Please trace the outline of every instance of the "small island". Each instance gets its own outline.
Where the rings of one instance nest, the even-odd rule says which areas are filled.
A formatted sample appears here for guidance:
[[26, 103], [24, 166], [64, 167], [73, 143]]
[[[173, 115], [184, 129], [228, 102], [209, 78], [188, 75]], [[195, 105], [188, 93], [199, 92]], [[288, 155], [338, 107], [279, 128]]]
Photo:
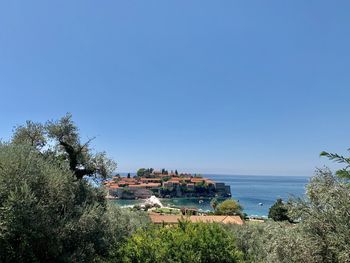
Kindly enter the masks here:
[[119, 175], [112, 177], [112, 179], [105, 181], [104, 185], [108, 192], [108, 198], [115, 199], [145, 199], [154, 196], [161, 198], [188, 198], [193, 197], [197, 198], [201, 197], [205, 198], [210, 197], [226, 198], [231, 197], [231, 193], [230, 186], [220, 182], [215, 182], [211, 179], [205, 178], [200, 175], [187, 173], [178, 173], [177, 170], [169, 172], [164, 169], [157, 171], [151, 168], [142, 168], [137, 171], [137, 174], [133, 177], [129, 174], [125, 177]]

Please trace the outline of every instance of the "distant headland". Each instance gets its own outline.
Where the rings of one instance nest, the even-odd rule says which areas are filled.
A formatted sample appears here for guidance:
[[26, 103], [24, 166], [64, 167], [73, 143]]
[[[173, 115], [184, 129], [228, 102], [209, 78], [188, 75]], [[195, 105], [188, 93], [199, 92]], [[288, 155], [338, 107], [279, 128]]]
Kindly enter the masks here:
[[153, 195], [160, 198], [203, 197], [215, 197], [224, 198], [231, 197], [231, 193], [230, 186], [220, 182], [215, 182], [211, 179], [205, 178], [198, 174], [180, 173], [176, 170], [170, 172], [164, 169], [160, 170], [140, 168], [134, 177], [129, 174], [125, 177], [118, 175], [111, 178], [103, 183], [108, 192], [108, 198], [115, 199], [146, 199]]

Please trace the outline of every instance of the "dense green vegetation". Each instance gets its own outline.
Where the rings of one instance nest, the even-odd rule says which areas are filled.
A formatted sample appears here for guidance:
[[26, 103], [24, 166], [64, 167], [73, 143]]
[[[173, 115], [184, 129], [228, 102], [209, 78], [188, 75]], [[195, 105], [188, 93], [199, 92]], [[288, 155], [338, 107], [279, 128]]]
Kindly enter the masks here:
[[243, 255], [241, 251], [237, 249], [233, 235], [228, 233], [222, 226], [215, 224], [202, 224], [204, 223], [192, 224], [183, 220], [178, 226], [168, 227], [155, 227], [151, 228], [146, 231], [137, 231], [120, 250], [122, 262], [168, 263], [179, 262], [190, 262], [194, 263], [207, 262], [226, 262], [228, 263], [243, 262]]
[[[345, 168], [333, 174], [329, 169], [318, 170], [307, 186], [306, 199], [291, 199], [285, 203], [280, 200], [270, 209], [270, 220], [264, 223], [248, 223], [244, 225], [194, 224], [182, 221], [178, 226], [151, 226], [144, 212], [123, 210], [106, 202], [104, 190], [93, 186], [87, 178], [108, 177], [115, 168], [115, 163], [106, 157], [105, 153], [94, 153], [89, 146], [90, 140], [86, 143], [81, 143], [78, 129], [72, 121], [71, 116], [67, 115], [58, 121], [53, 121], [43, 124], [28, 122], [23, 126], [18, 126], [11, 141], [0, 143], [0, 262], [233, 262], [300, 263], [341, 263], [350, 262], [350, 206], [349, 167], [350, 159], [337, 154], [321, 153], [331, 159], [345, 164]], [[242, 214], [242, 208], [233, 199], [220, 203], [213, 199], [212, 204], [216, 214]]]
[[94, 154], [88, 148], [88, 143], [82, 144], [80, 142], [77, 128], [72, 121], [69, 114], [57, 122], [49, 122], [45, 125], [29, 122], [24, 126], [20, 126], [15, 130], [12, 142], [0, 144], [0, 262], [89, 262], [110, 258], [113, 250], [137, 228], [147, 223], [147, 219], [144, 215], [128, 212], [111, 205], [106, 200], [104, 191], [91, 185], [83, 176], [107, 176], [114, 164], [106, 158], [104, 154]]
[[350, 245], [349, 241], [350, 233], [350, 191], [347, 183], [332, 174], [328, 169], [317, 171], [315, 176], [311, 180], [307, 187], [307, 199], [290, 200], [288, 203], [289, 216], [295, 221], [300, 221], [296, 224], [273, 222], [273, 221], [262, 224], [251, 225], [249, 224], [243, 227], [231, 227], [238, 241], [238, 246], [244, 253], [245, 259], [254, 262], [284, 262], [293, 263], [301, 262], [338, 263], [349, 262], [350, 256]]
[[228, 199], [218, 204], [215, 204], [215, 201], [212, 201], [212, 205], [215, 206], [215, 214], [218, 215], [238, 215], [242, 217], [243, 215], [242, 209], [243, 211], [243, 209], [241, 205], [236, 201], [232, 199]]
[[13, 134], [12, 143], [16, 145], [25, 145], [30, 146], [47, 157], [54, 157], [65, 162], [76, 178], [80, 180], [84, 177], [97, 177], [106, 178], [112, 174], [116, 167], [116, 163], [107, 157], [105, 152], [93, 152], [90, 147], [90, 144], [93, 138], [83, 143], [80, 138], [79, 131], [77, 127], [72, 120], [72, 116], [69, 113], [57, 121], [49, 121], [44, 124], [27, 121], [25, 125], [17, 126]]
[[141, 168], [137, 170], [137, 176], [140, 177], [149, 177], [153, 170], [152, 168], [147, 169], [143, 168]]
[[27, 146], [19, 146], [2, 144], [0, 148], [0, 262], [59, 262], [90, 261], [100, 258], [108, 258], [112, 249], [136, 228], [146, 222], [137, 214], [131, 214], [107, 203], [104, 192], [91, 186], [86, 180], [76, 180], [71, 171], [65, 168], [64, 164], [54, 158], [47, 157]]
[[171, 208], [163, 207], [162, 208], [158, 208], [154, 209], [154, 212], [164, 214], [169, 214], [180, 215], [182, 214], [180, 209], [175, 208]]
[[286, 204], [284, 204], [282, 199], [277, 199], [277, 200], [274, 205], [273, 204], [269, 210], [268, 218], [270, 218], [274, 220], [275, 221], [287, 221], [291, 222], [291, 220], [288, 215], [288, 209]]

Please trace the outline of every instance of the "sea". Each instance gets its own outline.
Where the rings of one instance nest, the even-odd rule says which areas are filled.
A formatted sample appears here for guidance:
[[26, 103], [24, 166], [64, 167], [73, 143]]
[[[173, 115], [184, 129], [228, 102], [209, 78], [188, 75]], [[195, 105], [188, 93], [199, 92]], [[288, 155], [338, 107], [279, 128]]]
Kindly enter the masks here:
[[[266, 217], [270, 208], [279, 197], [286, 201], [291, 197], [305, 197], [305, 187], [311, 177], [299, 176], [275, 176], [225, 175], [221, 175], [207, 174], [202, 177], [213, 179], [216, 182], [222, 182], [228, 185], [230, 184], [232, 197], [240, 203], [243, 207], [243, 212], [250, 216]], [[207, 198], [202, 199], [194, 198], [173, 198], [171, 199], [160, 199], [161, 203], [165, 206], [190, 207], [200, 209], [204, 211], [212, 210], [210, 203], [211, 199]], [[122, 206], [141, 204], [144, 200], [114, 200], [115, 203]]]

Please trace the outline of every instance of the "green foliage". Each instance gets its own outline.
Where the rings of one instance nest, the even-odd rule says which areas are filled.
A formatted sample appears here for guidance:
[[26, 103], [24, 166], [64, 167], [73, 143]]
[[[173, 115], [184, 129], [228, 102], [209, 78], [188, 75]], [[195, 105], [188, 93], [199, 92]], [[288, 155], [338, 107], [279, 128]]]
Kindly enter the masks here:
[[71, 171], [57, 158], [50, 158], [42, 154], [30, 146], [20, 145], [0, 145], [0, 262], [90, 262], [99, 258], [106, 258], [110, 257], [111, 247], [117, 246], [141, 223], [137, 215], [129, 215], [114, 206], [110, 206], [106, 201], [104, 192], [92, 186], [84, 180], [75, 181]]
[[[313, 263], [341, 263], [350, 262], [350, 201], [350, 159], [340, 155], [322, 152], [322, 156], [346, 165], [344, 169], [337, 171], [336, 177], [328, 170], [319, 170], [307, 186], [306, 198], [289, 200], [285, 205], [280, 199], [270, 208], [269, 217], [277, 221], [284, 220], [286, 222], [270, 222], [259, 224], [246, 224], [241, 226], [180, 222], [178, 226], [156, 227], [148, 225], [148, 219], [142, 211], [122, 210], [106, 201], [105, 192], [90, 185], [83, 177], [88, 176], [107, 177], [113, 170], [116, 164], [106, 157], [105, 153], [93, 153], [89, 147], [90, 140], [86, 143], [81, 143], [78, 129], [72, 121], [70, 115], [66, 115], [61, 120], [44, 124], [29, 122], [15, 129], [11, 144], [0, 144], [0, 262], [170, 262], [220, 262]], [[242, 206], [231, 198], [219, 204], [214, 198], [211, 203], [217, 215], [242, 215]], [[138, 176], [149, 176], [154, 169], [139, 169]], [[293, 225], [286, 221], [299, 222]], [[161, 189], [170, 193], [172, 189]], [[163, 168], [163, 174], [169, 173]], [[199, 186], [206, 189], [204, 184]]]
[[194, 224], [187, 222], [180, 222], [178, 226], [166, 227], [156, 227], [145, 230], [137, 231], [120, 250], [121, 262], [163, 263], [186, 262], [196, 263], [205, 262], [228, 262], [232, 263], [237, 262], [243, 262], [242, 257], [242, 253], [237, 249], [233, 235], [228, 234], [222, 226], [217, 224]]
[[243, 216], [242, 213], [243, 208], [242, 207], [239, 203], [232, 199], [228, 199], [218, 204], [215, 210], [215, 214], [220, 215], [238, 215]]
[[[333, 153], [329, 153], [324, 151], [320, 153], [320, 156], [323, 156], [328, 158], [338, 163], [345, 164], [346, 166], [346, 167], [337, 171], [336, 170], [336, 175], [341, 178], [346, 179], [350, 179], [350, 159], [349, 157], [345, 157], [341, 155]], [[350, 148], [347, 150], [350, 151]]]
[[137, 177], [144, 177], [148, 178], [152, 176], [151, 175], [154, 170], [153, 168], [142, 168], [138, 169], [137, 173]]
[[47, 139], [45, 135], [45, 130], [44, 125], [30, 121], [26, 121], [26, 125], [20, 125], [16, 127], [12, 139], [15, 144], [27, 144], [38, 149], [40, 149], [47, 144]]
[[107, 157], [105, 152], [100, 152], [94, 153], [90, 148], [91, 139], [84, 143], [81, 142], [78, 128], [72, 120], [72, 116], [68, 114], [57, 121], [48, 121], [47, 123], [43, 124], [27, 121], [25, 125], [17, 126], [12, 137], [12, 143], [19, 145], [30, 145], [43, 154], [48, 157], [53, 156], [62, 160], [64, 160], [77, 179], [81, 179], [85, 176], [90, 176], [106, 178], [112, 174], [116, 167], [116, 163]]
[[302, 262], [309, 263], [342, 263], [349, 262], [350, 254], [350, 246], [349, 242], [350, 232], [350, 190], [347, 183], [338, 177], [333, 175], [329, 170], [318, 170], [307, 186], [307, 198], [301, 199], [290, 200], [287, 204], [290, 216], [294, 221], [299, 220], [298, 224], [291, 224], [287, 222], [271, 222], [254, 225], [248, 224], [242, 227], [232, 226], [231, 228], [236, 237], [238, 248], [244, 252], [245, 259], [251, 262], [261, 262], [296, 263]]
[[209, 188], [207, 183], [205, 181], [201, 181], [203, 182], [196, 183], [194, 187], [195, 191], [195, 192], [200, 193], [207, 193], [209, 192]]
[[233, 225], [229, 227], [236, 237], [236, 243], [238, 248], [244, 252], [244, 259], [248, 262], [254, 263], [258, 262], [263, 263], [297, 263], [302, 262], [307, 263], [340, 262], [346, 262], [348, 261], [326, 260], [322, 256], [323, 251], [317, 240], [315, 240], [302, 229], [302, 222], [298, 225], [294, 225], [287, 222], [279, 222], [269, 221], [264, 223], [248, 224], [240, 226]]
[[141, 168], [137, 170], [137, 176], [140, 177], [144, 177], [146, 170], [145, 168]]
[[231, 225], [226, 227], [231, 230], [236, 239], [236, 244], [237, 248], [243, 252], [244, 258], [247, 262], [255, 263], [262, 262], [266, 262], [266, 260], [268, 253], [266, 246], [267, 243], [272, 241], [268, 239], [271, 238], [271, 223], [265, 224], [251, 224], [247, 223], [243, 225]]
[[322, 259], [322, 262], [347, 262], [350, 257], [350, 246], [349, 242], [350, 232], [350, 191], [347, 182], [335, 176], [328, 170], [318, 170], [315, 176], [311, 180], [307, 187], [307, 200], [297, 200], [291, 204], [292, 215], [296, 218], [300, 219], [302, 223], [298, 226], [303, 233], [317, 244], [317, 251], [320, 251], [318, 256]]
[[288, 210], [287, 206], [283, 203], [282, 199], [277, 199], [277, 201], [273, 204], [269, 210], [269, 212], [268, 217], [274, 220], [275, 221], [291, 221], [291, 220], [288, 215]]
[[[242, 227], [232, 226], [232, 230], [236, 236], [238, 248], [244, 252], [245, 259], [251, 262], [265, 262], [296, 263], [300, 262], [309, 263], [344, 263], [349, 262], [350, 256], [350, 246], [349, 242], [350, 232], [350, 190], [347, 176], [339, 176], [339, 170], [335, 176], [327, 169], [317, 170], [315, 175], [307, 186], [306, 198], [292, 199], [283, 206], [289, 210], [288, 217], [295, 221], [299, 222], [297, 224], [270, 222], [259, 225], [252, 225], [248, 224]], [[348, 162], [347, 158], [334, 154], [322, 153], [323, 156], [327, 156], [332, 159], [344, 163]], [[343, 171], [347, 171], [348, 166]]]
[[176, 208], [171, 208], [164, 207], [160, 208], [156, 208], [153, 212], [164, 214], [169, 214], [180, 215], [181, 213], [180, 209]]

